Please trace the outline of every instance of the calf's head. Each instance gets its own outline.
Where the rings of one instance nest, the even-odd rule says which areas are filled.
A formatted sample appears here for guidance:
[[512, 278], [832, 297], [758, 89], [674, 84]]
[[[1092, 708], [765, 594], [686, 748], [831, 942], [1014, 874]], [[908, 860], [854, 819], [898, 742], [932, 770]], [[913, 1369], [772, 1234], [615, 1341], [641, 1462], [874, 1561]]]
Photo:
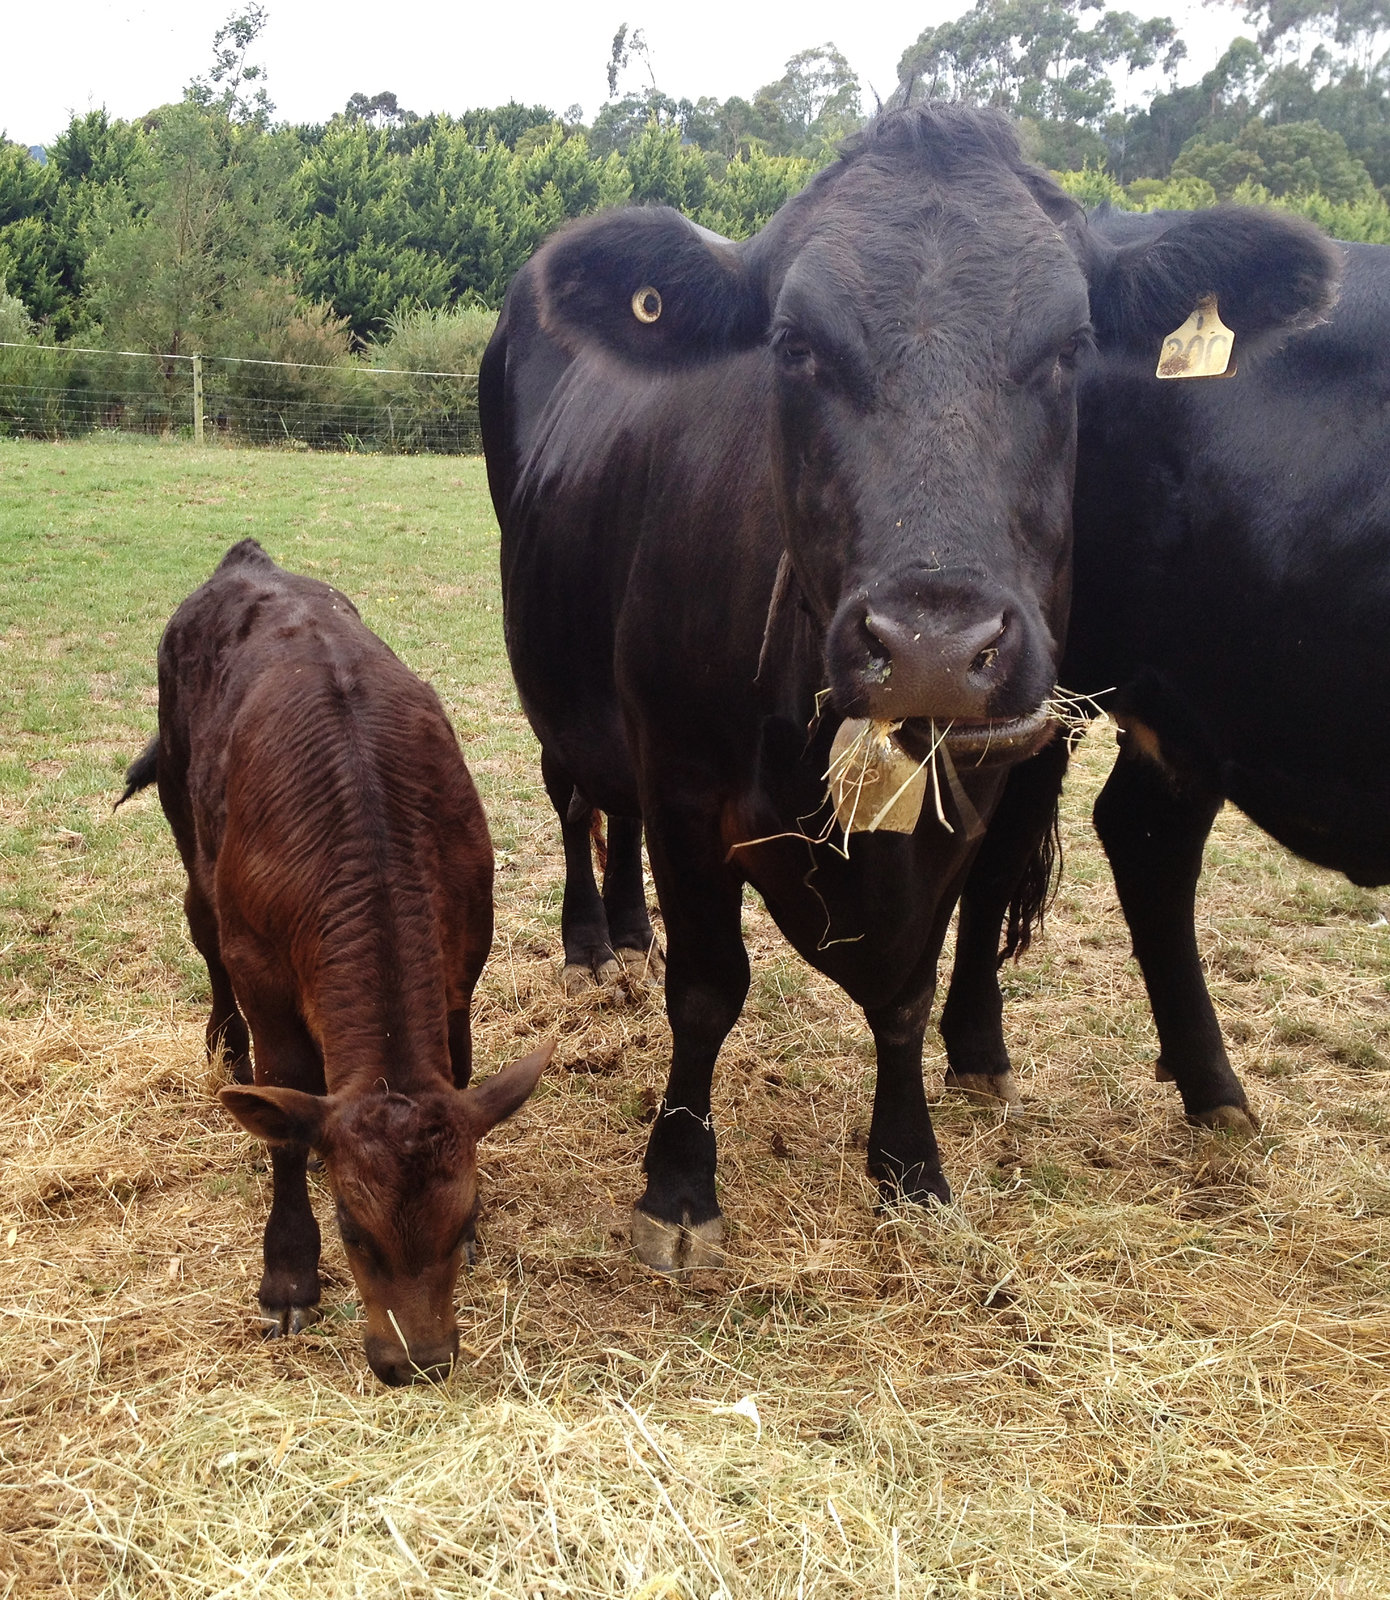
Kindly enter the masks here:
[[1157, 245], [1120, 253], [1091, 241], [1081, 209], [1020, 153], [1012, 127], [997, 114], [956, 107], [920, 107], [881, 116], [748, 244], [732, 246], [667, 210], [614, 212], [576, 225], [546, 246], [536, 277], [540, 323], [560, 347], [656, 373], [718, 361], [741, 361], [736, 388], [753, 396], [788, 564], [824, 639], [825, 679], [842, 714], [937, 723], [959, 754], [1020, 756], [1047, 733], [1046, 713], [1068, 615], [1077, 374], [1097, 341], [1152, 348], [1209, 292], [1243, 322], [1244, 338], [1318, 312], [1330, 296], [1336, 265], [1315, 229], [1275, 214], [1243, 213], [1239, 229], [1201, 218], [1172, 228]]
[[478, 1202], [476, 1147], [480, 1137], [524, 1103], [554, 1049], [553, 1042], [464, 1092], [446, 1086], [411, 1098], [384, 1090], [322, 1096], [277, 1087], [228, 1087], [219, 1092], [223, 1105], [246, 1129], [272, 1143], [306, 1145], [320, 1152], [335, 1201], [339, 1230], [366, 1315], [365, 1354], [375, 1374], [391, 1386], [448, 1376], [459, 1347], [453, 1297], [461, 1261], [472, 1258]]

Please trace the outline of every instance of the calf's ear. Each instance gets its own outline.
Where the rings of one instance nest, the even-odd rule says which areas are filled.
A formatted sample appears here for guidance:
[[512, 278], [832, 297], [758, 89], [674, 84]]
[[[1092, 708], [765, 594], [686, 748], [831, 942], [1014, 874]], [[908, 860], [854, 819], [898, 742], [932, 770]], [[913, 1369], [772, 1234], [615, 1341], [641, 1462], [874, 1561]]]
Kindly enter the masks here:
[[1158, 351], [1161, 341], [1188, 318], [1203, 296], [1215, 295], [1221, 320], [1235, 333], [1237, 358], [1249, 353], [1254, 340], [1316, 322], [1335, 302], [1342, 261], [1340, 249], [1309, 222], [1271, 209], [1224, 206], [1183, 216], [1154, 238], [1093, 255], [1091, 278], [1092, 319], [1099, 343]]
[[479, 1085], [471, 1087], [461, 1093], [464, 1109], [476, 1137], [481, 1137], [494, 1126], [514, 1113], [533, 1091], [543, 1070], [553, 1055], [557, 1041], [553, 1038], [536, 1051], [502, 1069]]
[[545, 331], [571, 352], [596, 345], [639, 366], [669, 367], [697, 361], [757, 342], [768, 320], [764, 299], [733, 243], [694, 224], [670, 207], [629, 207], [582, 220], [556, 235], [538, 255], [538, 312]]
[[299, 1144], [317, 1145], [329, 1105], [325, 1097], [287, 1088], [229, 1086], [218, 1091], [222, 1106], [248, 1131], [273, 1144]]

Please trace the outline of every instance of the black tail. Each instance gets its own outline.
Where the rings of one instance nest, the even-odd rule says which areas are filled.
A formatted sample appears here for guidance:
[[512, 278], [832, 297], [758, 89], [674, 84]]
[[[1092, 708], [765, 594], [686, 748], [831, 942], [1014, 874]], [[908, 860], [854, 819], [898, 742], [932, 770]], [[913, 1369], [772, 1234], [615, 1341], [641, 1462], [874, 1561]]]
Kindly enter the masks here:
[[128, 768], [126, 774], [126, 787], [120, 799], [114, 804], [113, 811], [138, 792], [154, 783], [157, 776], [158, 739], [156, 735], [149, 743], [141, 754]]
[[1059, 806], [1054, 806], [1050, 822], [1027, 865], [1009, 903], [1004, 946], [999, 957], [999, 965], [1011, 958], [1016, 961], [1028, 950], [1035, 932], [1041, 934], [1045, 925], [1045, 918], [1059, 887], [1063, 862]]

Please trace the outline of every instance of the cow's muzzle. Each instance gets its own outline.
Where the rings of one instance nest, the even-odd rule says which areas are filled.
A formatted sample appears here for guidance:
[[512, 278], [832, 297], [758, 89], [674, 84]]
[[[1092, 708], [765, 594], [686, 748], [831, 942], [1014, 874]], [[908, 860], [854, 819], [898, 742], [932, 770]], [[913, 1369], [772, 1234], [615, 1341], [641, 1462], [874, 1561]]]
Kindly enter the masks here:
[[846, 715], [892, 721], [925, 720], [941, 729], [952, 724], [951, 740], [963, 753], [976, 742], [988, 742], [988, 725], [996, 725], [995, 737], [1007, 740], [1031, 735], [1025, 724], [1037, 716], [1055, 675], [1049, 639], [1028, 605], [975, 576], [919, 573], [869, 586], [844, 600], [830, 626], [827, 648], [830, 681], [837, 707]]
[[942, 725], [930, 720], [911, 719], [903, 723], [897, 736], [904, 749], [921, 761], [938, 745], [948, 751], [959, 768], [976, 768], [1016, 762], [1036, 753], [1055, 735], [1058, 725], [1046, 706], [1024, 716], [975, 722], [953, 722]]

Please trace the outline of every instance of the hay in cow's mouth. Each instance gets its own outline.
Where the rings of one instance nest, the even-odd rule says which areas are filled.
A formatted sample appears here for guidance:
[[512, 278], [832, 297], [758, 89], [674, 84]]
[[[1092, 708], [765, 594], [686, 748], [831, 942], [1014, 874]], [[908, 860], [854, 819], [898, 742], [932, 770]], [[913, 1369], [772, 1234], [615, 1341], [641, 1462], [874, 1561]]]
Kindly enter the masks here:
[[909, 719], [900, 726], [899, 737], [905, 749], [926, 759], [926, 752], [938, 747], [956, 761], [975, 766], [991, 764], [996, 760], [1015, 761], [1039, 748], [1053, 732], [1057, 724], [1049, 701], [1034, 712], [1010, 719], [972, 721], [954, 720], [943, 728], [929, 719]]

